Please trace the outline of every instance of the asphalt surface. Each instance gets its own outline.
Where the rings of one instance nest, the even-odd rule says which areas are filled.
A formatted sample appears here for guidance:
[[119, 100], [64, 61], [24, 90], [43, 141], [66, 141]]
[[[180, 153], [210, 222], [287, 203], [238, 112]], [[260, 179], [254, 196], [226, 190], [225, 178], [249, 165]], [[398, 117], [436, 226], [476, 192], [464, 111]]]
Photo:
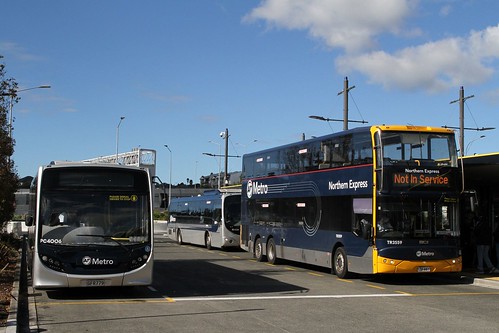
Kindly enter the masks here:
[[[13, 286], [9, 317], [7, 321], [6, 327], [0, 328], [0, 333], [29, 332], [38, 332], [37, 313], [34, 290], [31, 286], [31, 282], [27, 271], [19, 262], [16, 274], [16, 278]], [[473, 272], [463, 271], [460, 275], [450, 276], [448, 278], [450, 283], [457, 278], [466, 280], [468, 284], [493, 289], [499, 289], [499, 276], [485, 275], [478, 275]]]

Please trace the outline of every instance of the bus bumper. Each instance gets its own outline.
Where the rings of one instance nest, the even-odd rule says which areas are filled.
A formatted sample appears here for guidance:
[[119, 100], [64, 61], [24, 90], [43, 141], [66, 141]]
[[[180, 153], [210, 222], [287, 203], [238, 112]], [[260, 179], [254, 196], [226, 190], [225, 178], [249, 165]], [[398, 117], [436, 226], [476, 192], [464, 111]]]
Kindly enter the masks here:
[[401, 260], [379, 257], [375, 263], [375, 269], [374, 273], [437, 273], [460, 272], [462, 269], [462, 257], [460, 257], [442, 260], [424, 261], [419, 261]]

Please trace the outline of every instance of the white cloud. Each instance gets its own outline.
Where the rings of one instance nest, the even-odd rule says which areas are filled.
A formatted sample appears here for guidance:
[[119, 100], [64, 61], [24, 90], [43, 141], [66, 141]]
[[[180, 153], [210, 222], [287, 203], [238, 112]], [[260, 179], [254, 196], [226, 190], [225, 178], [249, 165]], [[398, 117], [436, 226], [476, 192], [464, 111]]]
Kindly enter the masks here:
[[496, 89], [492, 90], [491, 90], [485, 93], [484, 96], [484, 97], [487, 102], [488, 103], [493, 106], [498, 106], [499, 104], [499, 88]]
[[363, 0], [267, 0], [262, 2], [260, 6], [254, 9], [244, 18], [244, 22], [253, 22], [259, 20], [265, 20], [270, 26], [292, 30], [307, 30], [312, 37], [323, 41], [330, 47], [344, 49], [348, 52], [356, 52], [360, 50], [372, 49], [376, 44], [376, 36], [385, 33], [397, 34], [401, 32], [401, 26], [404, 20], [411, 12], [416, 1], [412, 0], [371, 0], [367, 1]]
[[445, 17], [449, 16], [452, 10], [452, 7], [449, 5], [443, 5], [445, 6], [441, 7], [439, 12], [440, 16]]
[[13, 42], [8, 42], [0, 42], [0, 55], [7, 57], [11, 56], [13, 58], [23, 61], [37, 61], [42, 60], [42, 57], [29, 53], [25, 48]]
[[[418, 27], [408, 31], [404, 30], [404, 21], [417, 11], [418, 0], [300, 0], [265, 0], [244, 18], [245, 22], [265, 21], [271, 27], [293, 30], [307, 30], [309, 35], [324, 42], [329, 47], [343, 49], [346, 53], [335, 60], [337, 70], [345, 75], [356, 71], [366, 76], [370, 82], [381, 85], [388, 89], [418, 89], [434, 92], [462, 85], [483, 83], [495, 73], [499, 56], [499, 24], [480, 31], [471, 31], [468, 36], [448, 38], [408, 47], [391, 52], [382, 49], [388, 45], [377, 46], [378, 37], [389, 34], [393, 37], [405, 38], [423, 34]], [[440, 8], [439, 14], [445, 16], [450, 14], [452, 8], [448, 5]]]
[[483, 83], [492, 76], [495, 71], [493, 63], [499, 56], [499, 25], [480, 31], [471, 33], [468, 38], [449, 38], [403, 49], [392, 54], [382, 51], [373, 52], [356, 56], [342, 56], [336, 60], [337, 69], [343, 73], [357, 71], [367, 76], [371, 83], [382, 84], [385, 88], [414, 89], [421, 89], [434, 92], [461, 85]]

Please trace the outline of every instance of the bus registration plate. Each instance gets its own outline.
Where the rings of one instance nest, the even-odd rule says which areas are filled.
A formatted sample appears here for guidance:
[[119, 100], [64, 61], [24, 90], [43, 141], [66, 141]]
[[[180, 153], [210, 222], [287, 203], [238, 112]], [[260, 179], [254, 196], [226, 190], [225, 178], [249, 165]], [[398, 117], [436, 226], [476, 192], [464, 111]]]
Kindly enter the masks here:
[[418, 272], [423, 273], [429, 273], [431, 272], [431, 268], [427, 266], [419, 266], [418, 268]]
[[105, 286], [109, 284], [107, 282], [106, 284], [106, 280], [100, 279], [92, 279], [88, 280], [85, 280], [81, 281], [81, 285], [85, 287], [94, 287]]

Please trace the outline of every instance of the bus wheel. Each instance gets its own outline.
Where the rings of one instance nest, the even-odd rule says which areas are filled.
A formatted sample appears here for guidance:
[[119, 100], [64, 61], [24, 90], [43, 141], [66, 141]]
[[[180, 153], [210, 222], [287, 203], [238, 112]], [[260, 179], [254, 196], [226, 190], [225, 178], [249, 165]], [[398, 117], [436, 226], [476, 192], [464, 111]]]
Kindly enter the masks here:
[[263, 260], [263, 249], [262, 245], [261, 238], [257, 238], [259, 239], [256, 239], [254, 247], [255, 247], [254, 251], [254, 255], [257, 261], [262, 262]]
[[177, 243], [180, 245], [184, 244], [183, 243], [181, 231], [179, 228], [177, 231]]
[[272, 264], [276, 264], [277, 262], [276, 251], [276, 247], [275, 242], [273, 238], [271, 238], [268, 240], [267, 247], [267, 258], [268, 262]]
[[205, 247], [209, 250], [213, 249], [212, 248], [211, 240], [211, 236], [209, 232], [206, 232], [205, 237]]
[[338, 247], [335, 252], [334, 254], [333, 261], [333, 269], [334, 275], [335, 273], [337, 277], [342, 279], [346, 277], [348, 273], [348, 267], [347, 256], [345, 251], [342, 247]]

